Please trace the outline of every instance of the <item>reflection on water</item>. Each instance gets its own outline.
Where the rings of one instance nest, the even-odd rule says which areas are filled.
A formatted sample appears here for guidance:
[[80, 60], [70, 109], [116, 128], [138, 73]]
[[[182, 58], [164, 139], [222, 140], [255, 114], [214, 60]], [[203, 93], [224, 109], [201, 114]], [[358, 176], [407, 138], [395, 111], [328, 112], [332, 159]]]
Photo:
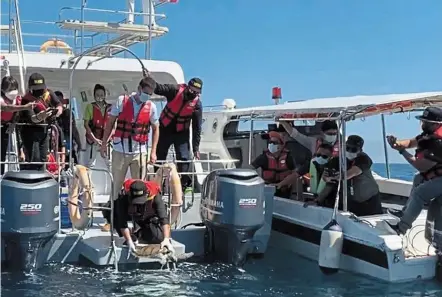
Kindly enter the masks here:
[[205, 264], [182, 263], [176, 271], [153, 271], [137, 270], [115, 274], [111, 268], [104, 269], [82, 268], [69, 265], [51, 265], [36, 273], [20, 276], [3, 273], [1, 277], [2, 285], [1, 296], [7, 297], [32, 296], [58, 297], [65, 296], [92, 296], [96, 297], [121, 296], [168, 296], [172, 297], [189, 296], [276, 296], [280, 297], [291, 296], [332, 296], [336, 297], [345, 296], [357, 297], [386, 296], [392, 297], [419, 296], [426, 296], [431, 297], [442, 296], [442, 286], [432, 281], [420, 281], [404, 284], [388, 284], [364, 277], [351, 275], [343, 272], [333, 276], [323, 276], [314, 262], [271, 248], [264, 259], [252, 261], [245, 266], [243, 270], [220, 264], [209, 265]]

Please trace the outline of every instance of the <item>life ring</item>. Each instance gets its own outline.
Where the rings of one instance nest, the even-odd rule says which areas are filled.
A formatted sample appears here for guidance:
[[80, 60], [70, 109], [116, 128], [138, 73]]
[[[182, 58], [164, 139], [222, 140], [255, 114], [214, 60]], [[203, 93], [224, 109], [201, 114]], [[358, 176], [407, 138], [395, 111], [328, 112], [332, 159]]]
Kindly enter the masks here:
[[72, 48], [65, 42], [60, 40], [54, 39], [44, 42], [41, 46], [40, 49], [41, 54], [42, 53], [46, 53], [48, 52], [48, 48], [59, 48], [64, 49], [67, 54], [72, 55]]
[[[79, 230], [83, 230], [88, 227], [92, 219], [93, 211], [92, 212], [93, 201], [92, 182], [91, 184], [90, 176], [86, 167], [81, 165], [76, 165], [74, 168], [74, 174], [69, 193], [68, 204], [68, 208], [72, 225], [75, 229]], [[77, 197], [82, 196], [81, 203]], [[80, 214], [80, 207], [82, 208], [82, 212]], [[82, 192], [79, 192], [81, 188]]]
[[161, 166], [156, 173], [154, 181], [161, 185], [163, 184], [163, 178], [168, 178], [169, 180], [170, 190], [172, 194], [171, 216], [170, 225], [177, 224], [178, 226], [178, 220], [180, 215], [181, 207], [183, 199], [182, 198], [183, 193], [182, 192], [182, 187], [180, 177], [177, 170], [175, 163], [166, 163]]

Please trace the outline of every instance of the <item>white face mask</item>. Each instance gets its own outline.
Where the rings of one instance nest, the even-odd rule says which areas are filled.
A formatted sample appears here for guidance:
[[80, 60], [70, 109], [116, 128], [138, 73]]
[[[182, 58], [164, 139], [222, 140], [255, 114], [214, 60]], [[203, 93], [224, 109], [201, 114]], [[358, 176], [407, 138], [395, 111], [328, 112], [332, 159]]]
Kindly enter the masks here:
[[322, 157], [316, 157], [312, 160], [314, 161], [320, 165], [323, 165], [327, 163], [328, 161], [329, 160]]
[[334, 144], [335, 143], [337, 139], [337, 135], [332, 135], [324, 134], [324, 141], [330, 144]]
[[95, 97], [95, 100], [98, 102], [104, 102], [105, 98], [103, 97]]
[[346, 155], [347, 159], [352, 160], [354, 160], [358, 155], [358, 153], [346, 152]]
[[274, 153], [278, 151], [278, 145], [271, 143], [269, 145], [268, 143], [268, 148], [269, 152]]
[[149, 99], [150, 101], [150, 95], [147, 94], [143, 92], [139, 92], [138, 96], [139, 96], [140, 101], [143, 102], [143, 103], [148, 101]]
[[5, 95], [8, 99], [12, 100], [16, 99], [16, 98], [18, 94], [18, 90], [14, 90], [12, 91], [6, 92]]

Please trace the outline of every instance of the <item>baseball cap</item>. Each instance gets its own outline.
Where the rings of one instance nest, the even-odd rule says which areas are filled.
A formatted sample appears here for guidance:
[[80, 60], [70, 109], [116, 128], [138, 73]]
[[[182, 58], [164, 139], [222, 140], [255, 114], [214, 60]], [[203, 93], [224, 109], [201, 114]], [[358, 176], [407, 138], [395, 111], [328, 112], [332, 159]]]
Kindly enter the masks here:
[[416, 119], [423, 121], [435, 122], [439, 122], [442, 123], [442, 109], [437, 107], [429, 107], [427, 108], [426, 108], [421, 116], [416, 116]]
[[198, 78], [193, 78], [189, 81], [188, 85], [193, 87], [197, 89], [201, 92], [203, 84], [202, 80]]
[[29, 89], [35, 90], [39, 90], [46, 89], [45, 79], [42, 74], [37, 73], [33, 73], [29, 78], [28, 85]]
[[132, 183], [129, 188], [129, 193], [131, 200], [132, 204], [143, 204], [147, 202], [148, 200], [149, 192], [144, 182], [140, 180], [137, 180]]

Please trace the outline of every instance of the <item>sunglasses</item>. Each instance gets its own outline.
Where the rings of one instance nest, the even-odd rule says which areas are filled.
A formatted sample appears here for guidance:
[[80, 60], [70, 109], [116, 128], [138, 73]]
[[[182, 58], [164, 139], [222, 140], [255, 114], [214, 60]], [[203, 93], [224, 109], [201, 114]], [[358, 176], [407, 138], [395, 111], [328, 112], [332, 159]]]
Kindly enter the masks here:
[[329, 157], [329, 156], [321, 154], [316, 154], [316, 157], [320, 157], [324, 159], [328, 159]]
[[281, 145], [281, 143], [280, 142], [270, 141], [269, 144]]
[[196, 95], [199, 95], [199, 92], [194, 90], [190, 88], [188, 88], [189, 93]]
[[346, 149], [347, 152], [356, 153], [360, 150], [359, 149], [358, 147], [347, 146]]

